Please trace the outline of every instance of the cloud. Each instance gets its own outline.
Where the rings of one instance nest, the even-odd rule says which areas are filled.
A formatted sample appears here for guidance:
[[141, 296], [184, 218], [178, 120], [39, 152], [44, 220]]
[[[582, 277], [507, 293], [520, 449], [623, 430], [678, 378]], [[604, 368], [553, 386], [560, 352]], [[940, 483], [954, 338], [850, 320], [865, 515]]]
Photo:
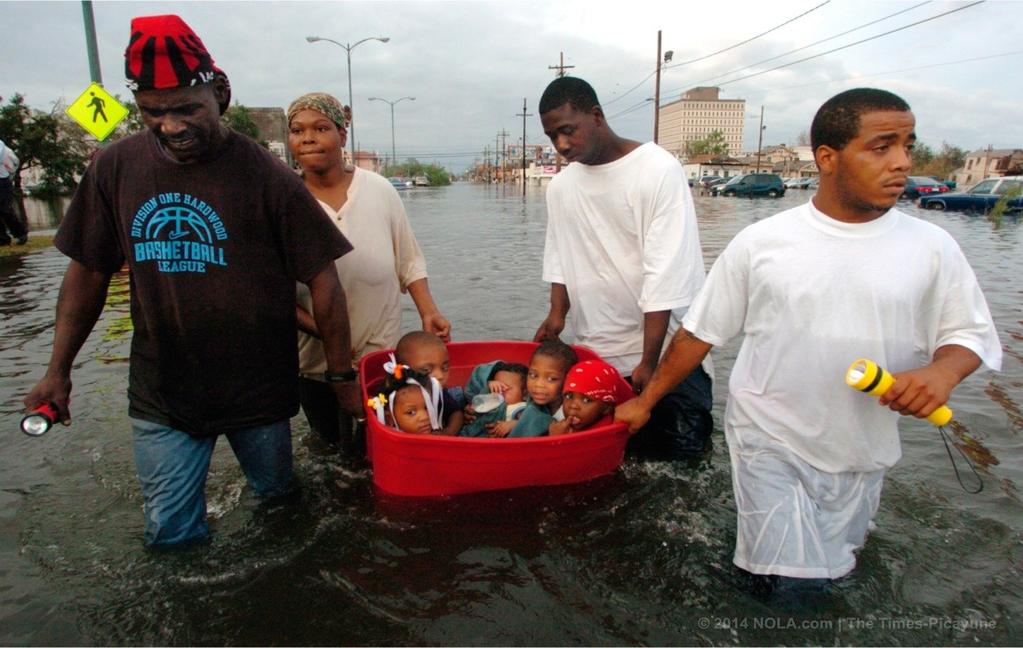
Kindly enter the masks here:
[[[93, 4], [104, 82], [108, 89], [123, 96], [123, 55], [132, 16], [176, 12], [194, 27], [231, 79], [236, 100], [249, 106], [286, 106], [295, 97], [316, 88], [348, 100], [346, 51], [329, 43], [307, 43], [304, 36], [317, 35], [347, 43], [378, 35], [391, 37], [389, 43], [363, 42], [352, 53], [355, 137], [361, 148], [391, 151], [391, 108], [367, 98], [417, 97], [395, 106], [395, 139], [399, 157], [412, 156], [465, 168], [504, 128], [515, 142], [522, 132], [522, 98], [527, 97], [529, 143], [544, 143], [535, 106], [563, 51], [570, 72], [591, 82], [612, 115], [652, 98], [657, 30], [662, 30], [662, 50], [673, 50], [675, 63], [707, 55], [769, 31], [748, 43], [699, 62], [666, 70], [662, 83], [663, 102], [701, 81], [820, 40], [913, 5], [901, 2], [852, 3], [835, 0], [782, 27], [771, 29], [820, 3], [813, 1], [791, 6], [741, 0], [722, 7], [705, 3], [541, 1], [518, 2], [97, 2]], [[1023, 87], [1009, 80], [1023, 57], [1017, 56], [866, 78], [877, 73], [1023, 49], [1023, 3], [988, 3], [792, 67], [722, 86], [725, 98], [744, 98], [754, 121], [765, 106], [765, 143], [790, 142], [807, 129], [817, 106], [834, 93], [858, 85], [874, 85], [904, 92], [917, 113], [923, 140], [974, 148], [987, 145], [1023, 146], [1023, 127], [1014, 108], [1023, 101]], [[89, 82], [80, 2], [8, 2], [4, 3], [5, 33], [0, 52], [5, 69], [0, 82], [0, 97], [21, 91], [33, 106], [47, 108], [57, 99], [74, 100]], [[902, 15], [756, 68], [760, 70], [846, 44], [965, 4], [934, 1]], [[645, 105], [610, 121], [621, 135], [645, 141], [652, 137], [653, 106]], [[746, 147], [756, 147], [756, 128], [747, 117]], [[641, 87], [622, 99], [620, 95], [643, 80]]]

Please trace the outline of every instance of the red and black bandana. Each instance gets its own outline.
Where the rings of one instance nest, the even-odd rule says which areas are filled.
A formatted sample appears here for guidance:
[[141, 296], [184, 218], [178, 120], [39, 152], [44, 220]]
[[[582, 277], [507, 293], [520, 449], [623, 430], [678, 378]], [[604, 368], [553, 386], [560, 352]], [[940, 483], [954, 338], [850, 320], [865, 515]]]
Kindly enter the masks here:
[[226, 75], [216, 65], [202, 41], [180, 17], [175, 15], [134, 17], [131, 24], [131, 38], [125, 53], [127, 86], [133, 91], [187, 87], [209, 83], [218, 75], [226, 80]]

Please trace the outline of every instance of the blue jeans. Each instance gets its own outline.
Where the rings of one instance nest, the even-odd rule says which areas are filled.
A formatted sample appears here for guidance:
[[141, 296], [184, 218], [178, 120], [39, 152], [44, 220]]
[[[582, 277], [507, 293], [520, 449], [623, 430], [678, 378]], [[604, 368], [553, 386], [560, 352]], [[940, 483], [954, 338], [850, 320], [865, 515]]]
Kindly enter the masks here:
[[[145, 543], [150, 546], [172, 545], [207, 536], [205, 485], [216, 438], [198, 438], [168, 426], [132, 418], [135, 462], [145, 504]], [[292, 453], [290, 421], [284, 420], [272, 424], [239, 430], [225, 434], [252, 489], [261, 497], [270, 497], [288, 492], [292, 478]]]

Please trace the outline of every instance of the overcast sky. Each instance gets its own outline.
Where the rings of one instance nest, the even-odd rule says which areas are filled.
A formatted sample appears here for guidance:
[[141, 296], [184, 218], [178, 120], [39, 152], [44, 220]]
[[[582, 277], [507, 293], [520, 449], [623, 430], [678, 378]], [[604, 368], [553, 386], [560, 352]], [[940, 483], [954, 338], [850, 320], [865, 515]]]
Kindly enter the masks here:
[[[570, 73], [593, 83], [613, 128], [621, 135], [643, 141], [652, 140], [655, 61], [658, 29], [673, 58], [662, 78], [662, 105], [693, 85], [722, 85], [722, 98], [747, 100], [746, 149], [755, 149], [760, 106], [764, 106], [765, 144], [794, 143], [822, 102], [841, 90], [865, 85], [888, 89], [902, 95], [915, 110], [919, 140], [938, 148], [944, 140], [966, 149], [1023, 147], [1023, 2], [992, 0], [970, 7], [968, 2], [830, 0], [775, 2], [736, 0], [728, 2], [591, 2], [526, 0], [515, 2], [366, 2], [93, 2], [104, 87], [125, 97], [123, 56], [132, 16], [177, 13], [193, 27], [232, 82], [233, 98], [248, 106], [285, 106], [302, 92], [328, 91], [347, 103], [346, 51], [331, 43], [306, 43], [305, 36], [316, 35], [350, 44], [370, 36], [389, 36], [390, 42], [367, 41], [352, 51], [355, 133], [359, 148], [391, 152], [390, 107], [367, 99], [415, 96], [394, 106], [397, 156], [433, 161], [460, 171], [505, 129], [513, 142], [522, 135], [522, 101], [527, 100], [527, 142], [546, 144], [535, 109], [562, 51]], [[90, 82], [80, 1], [68, 2], [1, 2], [0, 97], [20, 92], [33, 107], [49, 109], [55, 100], [73, 101]], [[847, 45], [955, 9], [963, 10], [873, 40], [741, 81], [727, 81]], [[739, 73], [726, 74], [774, 57], [780, 57]], [[875, 24], [832, 38], [874, 20]], [[770, 33], [731, 48], [775, 27]]]

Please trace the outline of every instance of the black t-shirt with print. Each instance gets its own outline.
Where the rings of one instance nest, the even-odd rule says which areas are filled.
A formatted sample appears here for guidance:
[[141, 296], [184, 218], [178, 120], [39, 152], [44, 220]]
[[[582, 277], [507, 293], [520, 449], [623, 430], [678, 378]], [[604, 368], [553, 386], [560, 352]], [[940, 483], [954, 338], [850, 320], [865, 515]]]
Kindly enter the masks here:
[[102, 150], [87, 170], [56, 235], [55, 244], [63, 253], [93, 270], [115, 273], [127, 262], [130, 273], [131, 311], [134, 328], [130, 357], [129, 410], [131, 416], [177, 428], [198, 436], [210, 436], [290, 418], [298, 412], [295, 298], [295, 281], [308, 281], [333, 260], [352, 249], [296, 175], [256, 142], [232, 132], [214, 157], [192, 164], [176, 164], [163, 154], [154, 135], [148, 131], [128, 137]]

